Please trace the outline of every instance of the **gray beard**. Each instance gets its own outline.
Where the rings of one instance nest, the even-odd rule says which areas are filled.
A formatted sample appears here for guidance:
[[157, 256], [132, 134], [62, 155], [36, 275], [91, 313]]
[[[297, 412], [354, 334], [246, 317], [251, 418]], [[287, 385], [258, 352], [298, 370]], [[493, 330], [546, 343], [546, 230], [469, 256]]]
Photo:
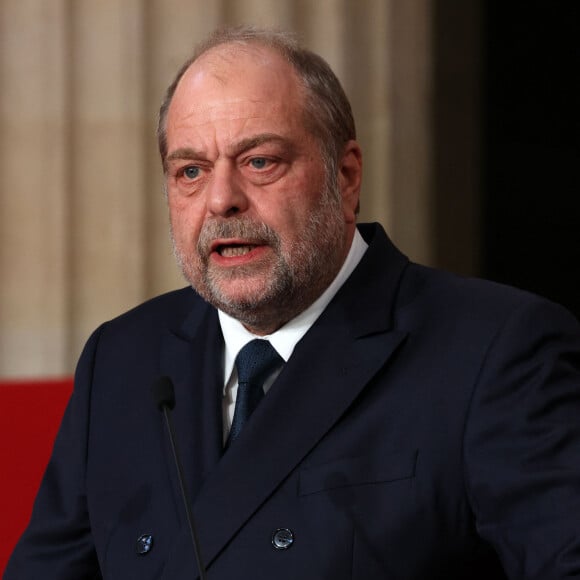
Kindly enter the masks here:
[[[185, 277], [196, 291], [209, 303], [236, 319], [256, 333], [267, 334], [277, 329], [303, 311], [319, 297], [333, 280], [341, 266], [344, 253], [345, 226], [340, 200], [334, 190], [323, 193], [319, 206], [310, 215], [302, 238], [294, 242], [292, 246], [283, 251], [280, 236], [266, 224], [253, 222], [244, 217], [235, 217], [210, 221], [204, 224], [196, 249], [198, 260], [191, 260], [173, 244], [175, 255]], [[258, 240], [270, 246], [274, 251], [276, 258], [268, 283], [260, 292], [245, 299], [231, 299], [220, 291], [220, 282], [229, 278], [237, 280], [242, 285], [246, 276], [255, 275], [254, 267], [237, 267], [230, 272], [212, 270], [209, 266], [210, 243], [215, 239], [228, 237]]]

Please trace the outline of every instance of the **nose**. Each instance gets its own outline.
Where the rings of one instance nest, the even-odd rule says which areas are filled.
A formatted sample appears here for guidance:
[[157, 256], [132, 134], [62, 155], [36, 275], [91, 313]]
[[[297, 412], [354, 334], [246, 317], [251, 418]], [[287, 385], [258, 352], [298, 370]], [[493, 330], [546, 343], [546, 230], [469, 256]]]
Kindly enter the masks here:
[[207, 210], [212, 216], [228, 217], [245, 211], [248, 206], [248, 201], [239, 177], [236, 175], [235, 168], [229, 162], [224, 162], [215, 164], [206, 190], [207, 200]]

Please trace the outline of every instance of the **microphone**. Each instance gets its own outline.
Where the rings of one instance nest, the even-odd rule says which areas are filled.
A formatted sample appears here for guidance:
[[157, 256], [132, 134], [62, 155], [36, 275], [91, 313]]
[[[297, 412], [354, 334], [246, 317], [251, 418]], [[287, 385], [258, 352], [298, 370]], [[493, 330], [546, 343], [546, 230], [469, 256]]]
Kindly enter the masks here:
[[206, 580], [205, 570], [201, 559], [198, 536], [194, 525], [190, 499], [187, 490], [182, 466], [179, 455], [172, 421], [170, 412], [175, 406], [175, 398], [174, 387], [171, 379], [165, 375], [157, 379], [153, 384], [151, 388], [154, 401], [158, 409], [163, 412], [168, 432], [181, 491], [181, 495], [185, 509], [189, 529], [196, 559], [199, 572], [199, 576], [200, 580]]

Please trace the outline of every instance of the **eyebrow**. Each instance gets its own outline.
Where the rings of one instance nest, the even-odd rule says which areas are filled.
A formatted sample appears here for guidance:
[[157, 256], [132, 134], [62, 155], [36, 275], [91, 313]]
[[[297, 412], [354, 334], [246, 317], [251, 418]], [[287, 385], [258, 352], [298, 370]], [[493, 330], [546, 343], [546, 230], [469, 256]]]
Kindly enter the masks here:
[[[282, 145], [287, 149], [291, 148], [288, 140], [280, 135], [273, 133], [263, 133], [243, 139], [231, 147], [228, 153], [234, 157], [265, 143], [275, 142]], [[177, 159], [200, 159], [206, 157], [203, 151], [188, 147], [177, 149], [169, 154], [165, 160], [165, 164]]]
[[288, 140], [280, 135], [273, 133], [263, 133], [242, 140], [232, 147], [231, 153], [235, 156], [250, 150], [265, 143], [269, 143], [273, 142], [278, 143], [286, 148], [290, 148], [290, 144]]
[[203, 152], [187, 147], [177, 149], [168, 155], [165, 159], [166, 163], [177, 159], [194, 159], [198, 158], [203, 157]]

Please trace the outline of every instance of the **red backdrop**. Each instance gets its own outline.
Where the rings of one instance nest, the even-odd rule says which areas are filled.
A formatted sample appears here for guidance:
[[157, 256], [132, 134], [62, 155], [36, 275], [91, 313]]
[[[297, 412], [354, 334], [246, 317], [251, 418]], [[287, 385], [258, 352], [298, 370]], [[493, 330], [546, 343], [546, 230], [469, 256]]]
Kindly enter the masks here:
[[0, 578], [3, 573], [9, 556], [18, 538], [24, 529], [29, 519], [34, 498], [50, 455], [56, 433], [72, 388], [72, 379], [66, 379], [0, 382]]

